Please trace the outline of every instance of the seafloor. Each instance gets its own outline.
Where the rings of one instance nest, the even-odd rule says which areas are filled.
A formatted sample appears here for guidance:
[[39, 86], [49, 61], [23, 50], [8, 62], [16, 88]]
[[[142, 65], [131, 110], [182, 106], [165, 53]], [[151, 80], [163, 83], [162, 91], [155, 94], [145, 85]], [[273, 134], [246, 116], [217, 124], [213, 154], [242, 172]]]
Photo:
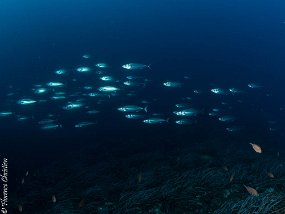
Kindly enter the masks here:
[[[110, 132], [95, 139], [93, 144], [83, 145], [84, 142], [80, 142], [80, 146], [75, 150], [65, 151], [60, 157], [37, 168], [30, 168], [27, 177], [24, 170], [18, 173], [16, 189], [10, 196], [9, 201], [10, 213], [49, 214], [71, 214], [75, 213], [84, 214], [144, 214], [148, 213], [157, 214], [181, 214], [202, 213], [227, 214], [231, 213], [242, 214], [257, 213], [261, 214], [280, 213], [285, 213], [285, 175], [284, 156], [269, 144], [263, 145], [264, 152], [260, 154], [255, 153], [243, 136], [238, 137], [223, 133], [217, 134], [215, 131], [193, 135], [186, 128], [182, 131], [168, 129], [164, 131], [155, 128], [146, 130], [133, 130], [118, 132]], [[256, 189], [259, 195], [251, 196], [244, 186], [249, 186]]]

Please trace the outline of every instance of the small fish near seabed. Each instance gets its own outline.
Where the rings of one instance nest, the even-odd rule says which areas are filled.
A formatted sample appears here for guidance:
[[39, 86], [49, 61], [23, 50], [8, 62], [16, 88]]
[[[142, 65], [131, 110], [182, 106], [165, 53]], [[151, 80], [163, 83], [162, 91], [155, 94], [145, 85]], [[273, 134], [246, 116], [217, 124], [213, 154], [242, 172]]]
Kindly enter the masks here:
[[258, 153], [262, 153], [262, 150], [260, 146], [256, 144], [252, 143], [249, 143], [252, 147], [255, 152]]
[[249, 186], [244, 185], [244, 186], [250, 195], [255, 196], [259, 196], [259, 194], [256, 189], [253, 188]]

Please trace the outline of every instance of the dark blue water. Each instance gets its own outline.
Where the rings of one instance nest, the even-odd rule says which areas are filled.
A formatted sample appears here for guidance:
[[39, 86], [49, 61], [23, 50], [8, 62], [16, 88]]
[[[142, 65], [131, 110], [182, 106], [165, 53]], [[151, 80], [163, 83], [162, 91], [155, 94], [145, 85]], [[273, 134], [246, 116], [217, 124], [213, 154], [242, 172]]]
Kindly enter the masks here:
[[100, 59], [121, 63], [125, 61], [140, 60], [151, 62], [153, 66], [162, 71], [155, 74], [158, 76], [172, 76], [174, 70], [182, 74], [186, 72], [204, 73], [206, 78], [210, 76], [222, 81], [226, 77], [234, 75], [241, 78], [259, 78], [263, 81], [265, 77], [271, 76], [274, 80], [279, 79], [283, 65], [282, 54], [284, 50], [284, 18], [282, 1], [271, 2], [243, 1], [236, 2], [230, 1], [211, 2], [207, 1], [170, 1], [95, 1], [87, 1], [83, 3], [75, 1], [49, 1], [24, 3], [15, 1], [10, 2], [6, 1], [1, 1], [1, 65], [4, 78], [16, 80], [25, 84], [25, 80], [34, 81], [48, 76], [50, 70], [57, 66], [68, 65], [84, 53], [89, 52]]
[[[65, 165], [57, 171], [56, 179], [66, 176], [62, 171], [72, 168], [76, 162], [85, 162], [89, 167], [101, 163], [105, 163], [111, 160], [119, 165], [122, 172], [120, 181], [127, 179], [127, 175], [133, 173], [131, 163], [142, 171], [147, 168], [146, 163], [151, 162], [167, 167], [176, 165], [168, 161], [169, 157], [179, 160], [190, 150], [193, 157], [207, 155], [211, 157], [214, 161], [204, 167], [223, 166], [228, 152], [233, 156], [241, 157], [242, 151], [247, 151], [244, 155], [257, 160], [247, 143], [254, 141], [264, 146], [265, 153], [260, 162], [270, 160], [277, 152], [284, 153], [284, 111], [279, 109], [285, 107], [284, 92], [285, 17], [284, 13], [285, 5], [284, 1], [251, 1], [167, 0], [161, 1], [139, 0], [88, 0], [84, 1], [66, 0], [32, 1], [2, 0], [0, 4], [0, 34], [1, 110], [5, 110], [32, 115], [35, 119], [26, 123], [20, 123], [11, 119], [2, 119], [0, 135], [1, 156], [8, 157], [10, 163], [11, 213], [18, 212], [18, 204], [28, 200], [26, 194], [31, 192], [42, 170], [50, 171], [45, 175], [48, 179], [53, 175], [52, 166]], [[76, 67], [86, 65], [82, 55], [87, 53], [92, 56], [87, 65], [93, 67], [95, 63], [104, 62], [111, 64], [111, 75], [119, 79], [128, 75], [121, 70], [121, 65], [131, 62], [138, 62], [151, 65], [151, 69], [143, 72], [144, 77], [152, 80], [149, 87], [137, 90], [138, 96], [132, 98], [121, 95], [103, 104], [100, 108], [105, 110], [96, 118], [99, 122], [95, 128], [73, 129], [74, 123], [89, 118], [81, 112], [75, 114], [63, 112], [61, 108], [66, 102], [39, 107], [23, 108], [15, 104], [18, 98], [29, 96], [34, 96], [31, 90], [34, 84], [40, 84], [55, 80], [54, 71], [61, 68], [72, 70]], [[132, 103], [139, 105], [142, 100], [151, 100], [155, 98], [160, 101], [149, 104], [153, 113], [162, 113], [167, 117], [172, 114], [173, 106], [195, 89], [200, 89], [208, 93], [193, 98], [193, 106], [203, 111], [194, 127], [185, 126], [179, 127], [172, 123], [165, 126], [147, 126], [141, 122], [126, 120], [115, 108]], [[238, 120], [236, 124], [243, 127], [242, 132], [232, 134], [224, 131], [225, 125], [207, 117], [208, 112], [215, 106], [222, 107], [221, 102], [227, 102], [233, 108]], [[92, 76], [82, 77], [73, 72], [66, 78], [56, 78], [67, 84], [67, 93], [74, 93], [81, 85], [92, 84], [104, 86]], [[64, 125], [63, 129], [50, 132], [40, 131], [36, 122], [48, 112], [55, 114]], [[208, 91], [214, 87], [228, 88], [236, 87], [250, 92], [243, 96], [213, 97]], [[166, 80], [184, 81], [185, 87], [175, 90], [164, 88], [159, 84]], [[181, 210], [190, 212], [178, 201], [171, 207], [166, 208], [162, 204], [161, 213], [183, 213]], [[24, 188], [20, 183], [21, 177], [28, 169], [34, 177]], [[114, 188], [107, 199], [118, 206], [118, 190]], [[247, 84], [252, 82], [259, 83], [264, 87], [260, 90], [249, 91]], [[53, 210], [47, 201], [42, 213], [64, 213]], [[268, 130], [268, 123], [272, 120], [277, 121], [276, 132]], [[190, 170], [203, 167], [200, 160], [191, 164]], [[119, 213], [118, 209], [108, 207], [109, 211], [91, 213]], [[11, 98], [6, 96], [11, 90], [11, 86], [18, 96]], [[27, 210], [31, 213], [40, 213], [29, 204]], [[151, 206], [141, 207], [143, 213], [150, 213]], [[200, 208], [196, 208], [189, 213], [207, 213]], [[257, 186], [258, 181], [247, 181], [248, 185]], [[211, 213], [222, 205], [209, 207]], [[241, 198], [246, 198], [248, 193], [243, 189]], [[71, 78], [77, 78], [81, 80], [71, 84]], [[241, 179], [237, 183], [241, 186], [246, 182]], [[184, 76], [190, 76], [190, 81], [183, 80]], [[262, 186], [259, 191], [266, 192], [266, 188]], [[95, 105], [94, 101], [88, 101], [88, 105]], [[90, 213], [87, 209], [77, 213]], [[167, 173], [161, 172], [163, 177], [167, 177]], [[125, 210], [120, 213], [133, 213]], [[51, 193], [47, 197], [50, 203]], [[118, 182], [111, 179], [109, 183]]]

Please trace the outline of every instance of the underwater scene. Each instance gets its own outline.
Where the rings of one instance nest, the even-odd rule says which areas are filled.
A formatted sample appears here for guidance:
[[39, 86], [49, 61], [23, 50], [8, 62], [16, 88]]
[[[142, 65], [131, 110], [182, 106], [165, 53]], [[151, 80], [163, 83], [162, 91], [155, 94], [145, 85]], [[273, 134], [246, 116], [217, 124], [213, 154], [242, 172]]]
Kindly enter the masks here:
[[1, 175], [0, 186], [0, 213], [47, 214], [270, 214], [285, 214], [285, 73], [285, 2], [280, 0], [272, 1], [258, 0], [68, 0], [1, 0], [0, 5], [0, 149]]

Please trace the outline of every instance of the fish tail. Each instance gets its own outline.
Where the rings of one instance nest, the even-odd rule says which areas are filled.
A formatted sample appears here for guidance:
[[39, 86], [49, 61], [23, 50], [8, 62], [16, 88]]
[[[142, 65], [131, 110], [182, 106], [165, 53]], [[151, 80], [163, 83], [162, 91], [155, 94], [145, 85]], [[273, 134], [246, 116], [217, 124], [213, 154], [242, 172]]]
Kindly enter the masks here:
[[144, 110], [147, 114], [148, 110], [148, 106], [147, 105], [144, 109]]
[[146, 66], [149, 67], [147, 68], [151, 69], [151, 64], [150, 64]]

